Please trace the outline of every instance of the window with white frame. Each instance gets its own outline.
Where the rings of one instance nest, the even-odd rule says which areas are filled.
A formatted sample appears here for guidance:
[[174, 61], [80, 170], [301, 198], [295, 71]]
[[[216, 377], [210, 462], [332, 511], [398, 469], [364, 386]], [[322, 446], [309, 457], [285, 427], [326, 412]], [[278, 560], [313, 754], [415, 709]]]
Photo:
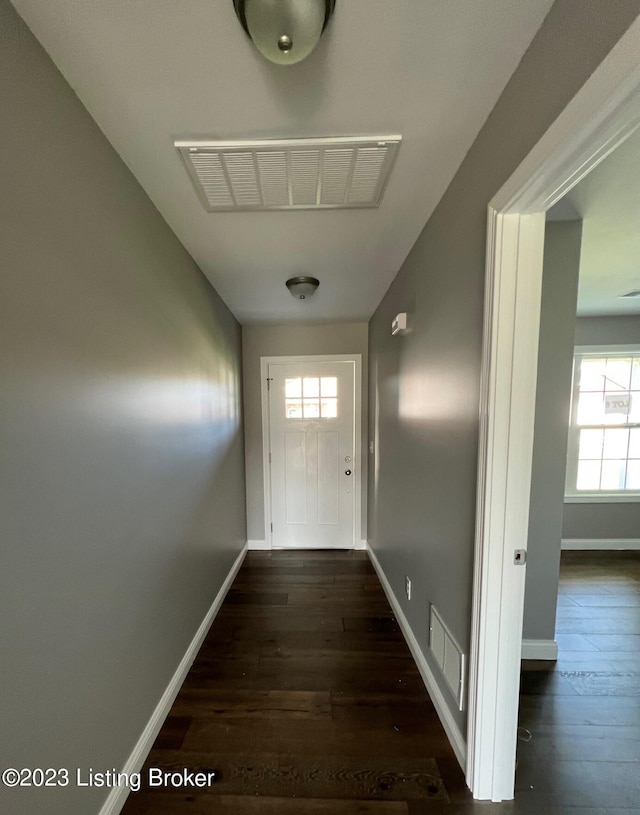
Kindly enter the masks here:
[[566, 492], [567, 496], [593, 495], [602, 497], [640, 495], [640, 346], [632, 349], [579, 349], [574, 358], [573, 393], [569, 434]]
[[290, 419], [314, 418], [319, 419], [338, 418], [338, 377], [297, 377], [295, 378], [287, 378], [285, 384], [285, 418]]

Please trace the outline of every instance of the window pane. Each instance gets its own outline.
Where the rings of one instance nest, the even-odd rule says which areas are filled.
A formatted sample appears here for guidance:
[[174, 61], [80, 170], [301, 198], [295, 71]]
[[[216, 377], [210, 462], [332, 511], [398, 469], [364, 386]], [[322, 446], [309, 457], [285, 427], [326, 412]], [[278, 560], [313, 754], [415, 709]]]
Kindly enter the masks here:
[[624, 489], [626, 466], [626, 459], [616, 461], [612, 460], [606, 460], [602, 462], [601, 489], [608, 490], [619, 490]]
[[606, 391], [624, 391], [628, 390], [630, 386], [631, 366], [631, 358], [611, 357], [607, 359], [606, 370]]
[[302, 394], [302, 381], [300, 377], [296, 378], [286, 379], [285, 384], [285, 393], [286, 397], [301, 398]]
[[601, 461], [578, 461], [577, 484], [577, 490], [598, 490], [600, 483], [600, 477]]
[[323, 398], [321, 402], [321, 414], [323, 418], [337, 418], [337, 398]]
[[601, 459], [602, 455], [604, 430], [585, 429], [580, 431], [579, 440], [579, 459]]
[[640, 354], [633, 353], [623, 356], [607, 355], [576, 358], [575, 374], [579, 381], [579, 390], [577, 397], [575, 430], [578, 434], [578, 444], [576, 490], [581, 491], [640, 491], [640, 425], [640, 385]]
[[602, 394], [594, 393], [580, 393], [578, 401], [577, 420], [577, 424], [600, 424], [604, 423], [604, 404]]
[[606, 358], [582, 358], [580, 366], [580, 378], [579, 385], [580, 391], [602, 391], [604, 388], [604, 378], [606, 363]]
[[627, 466], [626, 489], [631, 490], [636, 490], [640, 491], [640, 460], [629, 460]]
[[304, 386], [303, 384], [304, 391], [303, 395], [306, 397], [319, 397], [319, 378], [315, 377], [305, 377], [304, 380]]
[[321, 393], [323, 397], [337, 397], [337, 377], [323, 377], [321, 380]]
[[624, 414], [620, 413], [610, 413], [605, 416], [603, 423], [609, 426], [616, 425], [623, 425], [627, 424], [628, 417]]
[[293, 419], [302, 418], [302, 400], [286, 400], [285, 405], [285, 416], [289, 419]]
[[626, 423], [629, 412], [630, 401], [628, 391], [607, 392], [605, 395], [605, 414], [607, 423]]
[[304, 399], [304, 418], [319, 418], [320, 414], [319, 407], [319, 401], [316, 399]]
[[604, 433], [603, 459], [626, 459], [628, 446], [628, 437], [629, 431], [626, 429], [606, 429]]

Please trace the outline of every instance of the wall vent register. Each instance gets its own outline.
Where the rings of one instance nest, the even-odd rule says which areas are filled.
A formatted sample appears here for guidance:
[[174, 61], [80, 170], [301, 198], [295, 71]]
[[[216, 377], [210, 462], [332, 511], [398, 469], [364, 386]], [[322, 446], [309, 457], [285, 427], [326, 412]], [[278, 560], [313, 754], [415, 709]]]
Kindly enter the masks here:
[[445, 625], [435, 607], [431, 604], [430, 609], [429, 628], [430, 632], [429, 641], [430, 650], [442, 672], [449, 688], [456, 700], [459, 710], [463, 710], [464, 695], [465, 660], [464, 655]]
[[366, 208], [379, 206], [401, 139], [400, 135], [360, 138], [289, 139], [246, 142], [182, 141], [173, 142], [207, 212], [351, 208]]

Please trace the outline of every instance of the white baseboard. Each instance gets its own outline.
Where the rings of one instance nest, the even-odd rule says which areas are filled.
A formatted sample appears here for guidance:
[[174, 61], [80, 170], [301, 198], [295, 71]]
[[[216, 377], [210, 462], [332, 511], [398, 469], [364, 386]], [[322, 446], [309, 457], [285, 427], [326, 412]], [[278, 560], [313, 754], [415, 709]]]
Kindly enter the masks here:
[[556, 641], [545, 639], [523, 639], [522, 643], [521, 658], [531, 660], [547, 660], [556, 661], [558, 658], [558, 646]]
[[373, 550], [367, 545], [367, 550], [372, 563], [376, 571], [406, 641], [419, 670], [424, 683], [463, 772], [466, 772], [466, 760], [467, 748], [465, 739], [453, 717], [449, 707], [442, 692], [439, 687], [415, 636], [412, 631], [400, 605]]
[[[271, 551], [272, 548], [268, 542], [264, 540], [248, 540], [247, 547], [249, 551]], [[356, 550], [367, 550], [367, 540], [361, 540], [356, 542], [354, 548]], [[299, 547], [302, 548], [307, 548], [312, 549], [317, 547], [311, 546], [313, 547]]]
[[[139, 772], [143, 765], [202, 644], [246, 555], [247, 547], [246, 544], [239, 554], [205, 617], [200, 625], [168, 685], [124, 766], [121, 772], [129, 774]], [[124, 806], [130, 790], [127, 786], [113, 787], [100, 811], [99, 815], [118, 815]]]
[[247, 547], [249, 551], [258, 551], [271, 550], [270, 544], [265, 540], [248, 540]]
[[611, 551], [640, 550], [640, 539], [561, 539], [561, 550], [598, 551]]

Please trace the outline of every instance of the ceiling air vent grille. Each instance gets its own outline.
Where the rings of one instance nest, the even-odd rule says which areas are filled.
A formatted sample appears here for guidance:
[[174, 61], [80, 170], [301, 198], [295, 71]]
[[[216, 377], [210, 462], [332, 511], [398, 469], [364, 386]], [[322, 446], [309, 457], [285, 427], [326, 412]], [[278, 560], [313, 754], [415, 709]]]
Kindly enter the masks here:
[[208, 211], [239, 211], [378, 207], [401, 140], [401, 136], [382, 136], [356, 139], [350, 138], [305, 139], [250, 142], [176, 141], [175, 146], [180, 154], [202, 202]]

